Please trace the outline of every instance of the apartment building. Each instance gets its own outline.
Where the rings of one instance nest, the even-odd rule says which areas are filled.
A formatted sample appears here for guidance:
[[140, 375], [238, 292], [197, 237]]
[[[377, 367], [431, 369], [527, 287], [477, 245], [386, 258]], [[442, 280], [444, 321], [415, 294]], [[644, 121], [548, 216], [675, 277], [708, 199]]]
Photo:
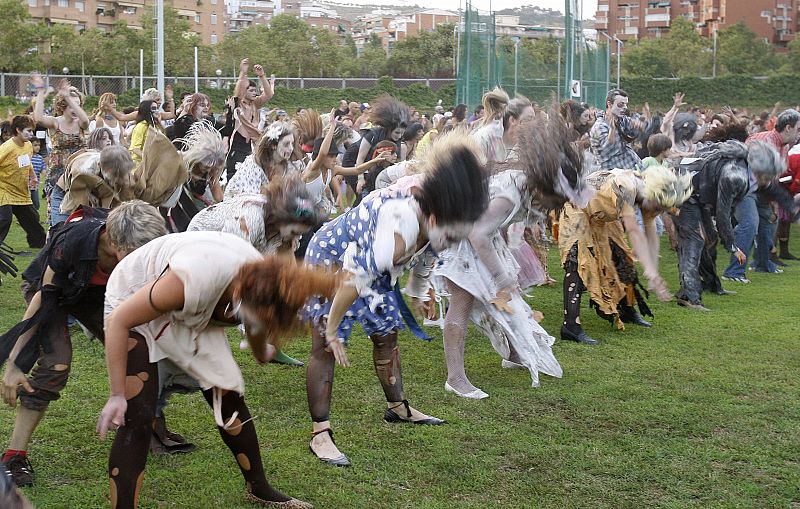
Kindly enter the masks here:
[[[130, 28], [141, 29], [141, 20], [143, 15], [152, 15], [155, 0], [27, 0], [30, 14], [34, 21], [50, 24], [59, 23], [74, 26], [76, 30], [95, 28], [105, 31], [111, 31], [115, 22], [124, 21]], [[180, 17], [190, 22], [193, 32], [199, 34], [205, 44], [216, 44], [224, 38], [224, 0], [166, 0], [165, 5], [176, 9]]]
[[258, 25], [268, 25], [272, 19], [275, 13], [275, 3], [270, 0], [228, 0], [226, 3], [226, 26], [227, 32], [236, 33], [251, 26]]
[[[742, 21], [760, 37], [772, 44], [779, 50], [785, 49], [787, 44], [793, 39], [798, 29], [797, 11], [800, 6], [800, 0], [598, 0], [595, 27], [599, 32], [614, 36], [624, 42], [637, 40], [648, 37], [659, 37], [667, 33], [673, 20], [682, 17], [694, 23], [700, 33], [706, 36], [712, 36], [714, 32]], [[613, 45], [611, 51], [617, 51]]]

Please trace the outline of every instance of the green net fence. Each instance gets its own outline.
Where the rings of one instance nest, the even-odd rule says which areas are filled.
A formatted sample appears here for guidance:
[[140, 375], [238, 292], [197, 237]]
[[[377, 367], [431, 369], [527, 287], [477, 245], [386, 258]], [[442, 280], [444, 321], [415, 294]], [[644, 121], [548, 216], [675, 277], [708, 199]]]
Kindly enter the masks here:
[[[545, 104], [554, 96], [560, 101], [570, 97], [600, 107], [604, 107], [604, 99], [609, 86], [609, 58], [607, 44], [584, 40], [580, 30], [567, 30], [569, 40], [573, 39], [572, 34], [576, 34], [572, 46], [563, 39], [537, 33], [537, 29], [529, 28], [523, 37], [497, 36], [494, 14], [480, 12], [467, 2], [457, 40], [458, 50], [456, 96], [457, 102], [467, 104], [471, 109], [480, 104], [483, 93], [496, 86], [501, 86], [510, 94], [519, 93], [540, 104]], [[579, 84], [575, 88], [579, 95], [573, 97], [569, 88], [576, 80]], [[568, 58], [572, 58], [572, 66], [567, 67]]]

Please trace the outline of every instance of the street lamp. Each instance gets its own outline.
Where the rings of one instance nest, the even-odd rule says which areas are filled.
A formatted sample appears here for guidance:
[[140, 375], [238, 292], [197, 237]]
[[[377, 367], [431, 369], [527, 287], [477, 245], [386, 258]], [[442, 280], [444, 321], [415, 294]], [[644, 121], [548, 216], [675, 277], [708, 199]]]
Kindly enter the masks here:
[[618, 90], [620, 87], [620, 82], [621, 60], [621, 52], [624, 45], [623, 41], [622, 41], [615, 36], [613, 38], [617, 43], [617, 86]]
[[216, 69], [215, 73], [217, 77], [217, 89], [221, 89], [221, 76], [223, 71], [220, 69]]
[[66, 75], [69, 74], [70, 70], [69, 68], [65, 66], [65, 67], [62, 68], [62, 73]]

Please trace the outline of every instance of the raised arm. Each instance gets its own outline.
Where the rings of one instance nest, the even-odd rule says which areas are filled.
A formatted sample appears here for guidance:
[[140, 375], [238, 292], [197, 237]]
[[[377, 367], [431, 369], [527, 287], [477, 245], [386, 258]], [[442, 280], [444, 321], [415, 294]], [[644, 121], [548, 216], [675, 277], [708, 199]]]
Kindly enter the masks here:
[[168, 312], [182, 309], [184, 302], [184, 287], [182, 281], [169, 269], [160, 279], [147, 284], [122, 303], [107, 317], [105, 327], [106, 334], [105, 343], [106, 360], [111, 391], [108, 401], [103, 409], [97, 424], [97, 431], [103, 440], [110, 426], [123, 426], [127, 403], [125, 392], [125, 386], [128, 352], [129, 332], [132, 328], [149, 322]]
[[324, 171], [323, 162], [325, 160], [331, 145], [335, 129], [333, 117], [336, 110], [332, 109], [330, 114], [331, 124], [324, 138], [317, 156], [308, 166], [303, 173], [303, 180], [307, 183], [311, 182], [318, 177], [320, 172]]
[[63, 97], [69, 106], [76, 114], [78, 119], [78, 123], [81, 129], [88, 129], [89, 124], [89, 120], [88, 116], [81, 106], [79, 102], [75, 97], [71, 95], [71, 87], [69, 81], [65, 79], [59, 80], [58, 89], [58, 94]]
[[58, 126], [57, 118], [44, 114], [44, 107], [48, 92], [40, 75], [32, 75], [31, 82], [37, 90], [37, 93], [33, 113], [34, 121], [44, 126], [49, 129], [56, 129]]
[[674, 143], [674, 128], [673, 130], [674, 119], [682, 105], [686, 104], [683, 102], [684, 94], [679, 92], [675, 94], [673, 101], [673, 105], [669, 111], [665, 115], [662, 121], [661, 128], [661, 132], [669, 137]]
[[274, 82], [272, 79], [268, 80], [266, 79], [264, 70], [262, 66], [258, 64], [254, 66], [254, 70], [260, 82], [262, 89], [262, 93], [253, 101], [257, 108], [261, 107], [269, 101], [274, 96]]
[[247, 76], [249, 68], [249, 59], [245, 58], [240, 63], [240, 71], [238, 79], [235, 90], [235, 96], [241, 100], [245, 98], [248, 86], [249, 81]]

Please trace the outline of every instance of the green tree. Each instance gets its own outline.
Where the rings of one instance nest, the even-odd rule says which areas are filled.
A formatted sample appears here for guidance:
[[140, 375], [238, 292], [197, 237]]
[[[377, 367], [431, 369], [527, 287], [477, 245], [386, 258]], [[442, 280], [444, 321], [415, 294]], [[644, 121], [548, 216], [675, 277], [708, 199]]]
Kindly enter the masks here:
[[[211, 48], [203, 46], [201, 38], [196, 32], [192, 31], [190, 22], [180, 17], [175, 9], [164, 6], [164, 44], [165, 48], [164, 57], [165, 74], [175, 76], [193, 76], [194, 58], [194, 47], [204, 48], [201, 60], [210, 58]], [[146, 9], [141, 19], [145, 41], [154, 41], [156, 28], [153, 9]], [[145, 65], [146, 71], [152, 69], [153, 61], [152, 42], [145, 48]]]
[[643, 39], [636, 43], [626, 48], [621, 63], [622, 69], [625, 75], [630, 76], [647, 76], [656, 78], [663, 77], [671, 77], [673, 73], [670, 62], [665, 43], [660, 39], [651, 38], [649, 39]]
[[382, 76], [386, 73], [387, 67], [387, 56], [381, 40], [374, 32], [365, 46], [361, 55], [358, 61], [361, 76], [376, 77]]
[[735, 74], [756, 75], [763, 74], [777, 69], [777, 64], [772, 47], [746, 26], [743, 21], [719, 31], [717, 47], [717, 57], [718, 65], [726, 72]]
[[0, 0], [0, 10], [3, 14], [0, 18], [0, 69], [7, 72], [20, 71], [28, 71], [34, 66], [41, 63], [38, 57], [37, 46], [41, 33], [41, 27], [30, 23], [30, 16], [28, 12], [27, 3], [22, 0]]
[[406, 75], [416, 77], [453, 77], [453, 59], [455, 46], [454, 33], [454, 27], [451, 23], [436, 27], [434, 31], [425, 31], [416, 36], [410, 36], [396, 43], [389, 59], [389, 68], [392, 69], [394, 75]]

